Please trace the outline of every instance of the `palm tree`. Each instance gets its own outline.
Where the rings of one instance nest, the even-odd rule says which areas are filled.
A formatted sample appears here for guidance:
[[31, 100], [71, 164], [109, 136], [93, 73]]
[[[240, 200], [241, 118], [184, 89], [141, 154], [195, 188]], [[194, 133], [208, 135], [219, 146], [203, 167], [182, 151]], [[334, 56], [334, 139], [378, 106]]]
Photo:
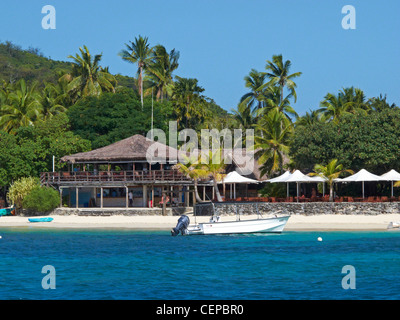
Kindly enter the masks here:
[[267, 60], [266, 70], [267, 70], [266, 76], [270, 79], [268, 84], [273, 86], [277, 85], [280, 89], [281, 93], [280, 94], [281, 100], [283, 97], [283, 90], [286, 86], [294, 97], [295, 103], [297, 99], [297, 95], [295, 89], [297, 86], [293, 79], [298, 77], [303, 73], [297, 72], [289, 75], [291, 64], [290, 60], [283, 61], [282, 55], [273, 55], [272, 61]]
[[42, 112], [42, 107], [40, 101], [40, 95], [36, 90], [36, 83], [33, 83], [30, 88], [26, 85], [25, 80], [23, 78], [15, 84], [12, 92], [9, 93], [5, 104], [1, 106], [0, 127], [1, 129], [10, 133], [14, 133], [19, 127], [32, 125], [40, 116]]
[[193, 78], [183, 78], [176, 76], [177, 81], [175, 82], [173, 94], [173, 98], [175, 103], [178, 123], [185, 121], [186, 128], [188, 128], [189, 120], [192, 118], [201, 118], [206, 115], [206, 111], [204, 107], [206, 102], [204, 97], [199, 94], [205, 90], [198, 85], [198, 80]]
[[323, 114], [323, 118], [327, 121], [332, 121], [338, 123], [342, 115], [349, 114], [354, 114], [361, 113], [366, 114], [370, 109], [370, 107], [366, 101], [365, 95], [362, 90], [352, 88], [343, 88], [337, 95], [329, 93], [325, 96], [323, 101], [320, 104], [321, 108], [317, 110]]
[[222, 158], [222, 150], [218, 150], [215, 152], [209, 151], [208, 155], [202, 154], [201, 164], [198, 164], [200, 168], [205, 171], [206, 175], [212, 179], [214, 188], [218, 202], [223, 202], [222, 198], [218, 188], [218, 182], [222, 180], [225, 176], [225, 169], [226, 165]]
[[342, 173], [346, 172], [351, 174], [355, 173], [352, 170], [348, 169], [343, 169], [343, 165], [342, 164], [338, 164], [338, 160], [337, 159], [333, 159], [325, 166], [324, 166], [320, 164], [316, 164], [314, 167], [314, 173], [311, 173], [308, 175], [313, 176], [319, 176], [327, 179], [329, 184], [330, 190], [330, 196], [329, 201], [333, 202], [333, 189], [334, 179], [338, 178]]
[[42, 108], [42, 112], [41, 117], [45, 120], [52, 117], [52, 116], [66, 111], [66, 107], [63, 104], [63, 95], [59, 95], [59, 92], [57, 86], [51, 83], [46, 83], [45, 87], [42, 91], [42, 95], [41, 96], [40, 101]]
[[173, 72], [177, 69], [179, 65], [178, 61], [180, 56], [179, 52], [174, 49], [168, 53], [164, 46], [158, 45], [154, 47], [152, 60], [148, 64], [148, 70], [150, 77], [153, 81], [156, 88], [156, 99], [162, 101], [164, 96], [171, 96], [173, 89]]
[[322, 121], [321, 117], [321, 113], [316, 110], [310, 110], [310, 114], [308, 111], [304, 116], [299, 117], [296, 121], [295, 125], [298, 127], [303, 126], [308, 126], [312, 125], [316, 123], [321, 123]]
[[74, 56], [67, 56], [74, 60], [71, 75], [63, 75], [62, 80], [68, 81], [68, 89], [71, 94], [77, 94], [81, 97], [98, 95], [104, 91], [108, 91], [115, 92], [116, 79], [107, 70], [102, 68], [99, 63], [103, 54], [98, 54], [93, 57], [93, 59], [88, 49], [85, 45], [82, 50], [81, 46], [79, 49], [81, 55], [77, 54]]
[[178, 162], [175, 166], [174, 164], [173, 168], [178, 170], [184, 175], [189, 178], [193, 180], [194, 184], [194, 188], [196, 200], [199, 202], [203, 202], [198, 193], [198, 189], [197, 184], [198, 184], [198, 180], [202, 178], [206, 178], [208, 174], [204, 168], [200, 164], [199, 166], [198, 158], [194, 159], [193, 158], [189, 158], [183, 155], [185, 161], [183, 162]]
[[264, 106], [263, 103], [263, 93], [265, 85], [266, 74], [259, 72], [255, 69], [251, 69], [250, 74], [244, 77], [245, 83], [245, 87], [250, 89], [250, 91], [242, 96], [240, 100], [240, 104], [244, 104], [248, 105], [251, 109], [260, 109]]
[[125, 44], [126, 49], [121, 51], [119, 54], [122, 58], [122, 59], [131, 63], [137, 63], [138, 69], [140, 87], [139, 88], [139, 93], [141, 96], [141, 103], [143, 109], [143, 82], [144, 70], [146, 69], [152, 58], [153, 47], [152, 49], [148, 42], [148, 37], [143, 37], [139, 35], [139, 37], [135, 38], [134, 42], [130, 41], [130, 44]]
[[263, 133], [262, 136], [255, 136], [254, 150], [256, 150], [255, 155], [261, 165], [261, 176], [266, 173], [270, 174], [274, 172], [283, 170], [283, 165], [284, 157], [288, 155], [289, 149], [289, 141], [292, 131], [293, 125], [286, 117], [283, 113], [276, 109], [272, 109], [262, 117], [256, 127]]
[[286, 117], [292, 122], [292, 117], [298, 118], [298, 114], [290, 104], [290, 98], [292, 97], [292, 93], [289, 93], [286, 97], [282, 97], [281, 94], [282, 92], [279, 87], [273, 86], [268, 86], [264, 92], [263, 98], [265, 107], [260, 110], [259, 114], [268, 113], [272, 109], [276, 108], [276, 109], [285, 114]]

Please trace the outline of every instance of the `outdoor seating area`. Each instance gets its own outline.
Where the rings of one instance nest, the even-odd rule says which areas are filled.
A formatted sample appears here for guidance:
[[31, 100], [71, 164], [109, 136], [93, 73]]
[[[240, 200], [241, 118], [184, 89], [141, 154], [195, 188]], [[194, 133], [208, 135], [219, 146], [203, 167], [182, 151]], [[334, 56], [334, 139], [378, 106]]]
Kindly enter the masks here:
[[[247, 197], [227, 198], [224, 199], [224, 202], [274, 202], [272, 203], [281, 202], [329, 202], [329, 194], [321, 197], [311, 197], [309, 198], [304, 196], [298, 197], [288, 197], [284, 198], [274, 197]], [[372, 196], [363, 198], [359, 197], [342, 196], [334, 198], [334, 202], [395, 202], [400, 202], [400, 197], [396, 197], [378, 196], [374, 197]]]

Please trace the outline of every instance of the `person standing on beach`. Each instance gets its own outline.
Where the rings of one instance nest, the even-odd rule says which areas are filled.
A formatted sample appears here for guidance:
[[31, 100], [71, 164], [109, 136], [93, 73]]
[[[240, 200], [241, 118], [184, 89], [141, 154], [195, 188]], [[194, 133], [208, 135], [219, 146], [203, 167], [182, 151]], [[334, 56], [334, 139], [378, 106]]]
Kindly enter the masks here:
[[133, 207], [133, 194], [131, 190], [128, 195], [129, 199], [129, 206], [132, 207]]

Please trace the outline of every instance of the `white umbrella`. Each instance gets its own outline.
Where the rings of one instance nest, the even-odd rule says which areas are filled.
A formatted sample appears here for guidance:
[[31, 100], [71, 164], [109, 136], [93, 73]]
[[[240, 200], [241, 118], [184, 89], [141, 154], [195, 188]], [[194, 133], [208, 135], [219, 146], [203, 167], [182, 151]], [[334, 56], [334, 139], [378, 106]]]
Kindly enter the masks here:
[[234, 185], [234, 198], [236, 198], [236, 183], [242, 183], [246, 184], [253, 183], [259, 183], [259, 181], [245, 177], [241, 175], [237, 172], [236, 171], [232, 171], [225, 176], [222, 181], [217, 182], [220, 184], [222, 184], [221, 183]]
[[[274, 183], [279, 182], [286, 182], [286, 178], [287, 180], [291, 175], [290, 171], [286, 171], [285, 173], [277, 177], [267, 180], [263, 181], [266, 182]], [[289, 197], [289, 183], [287, 183], [287, 197]]]
[[384, 174], [381, 175], [381, 180], [386, 181], [390, 181], [391, 183], [391, 195], [393, 198], [393, 181], [400, 181], [400, 173], [399, 173], [393, 169], [388, 172]]
[[380, 181], [384, 180], [381, 177], [371, 173], [364, 169], [361, 169], [360, 171], [348, 177], [339, 180], [335, 179], [335, 181], [344, 182], [362, 182], [362, 189], [363, 199], [364, 197], [364, 182], [367, 181]]
[[270, 179], [262, 181], [264, 182], [268, 182], [272, 183], [279, 182], [286, 182], [286, 179], [290, 177], [291, 175], [290, 171], [286, 171], [285, 173], [277, 177]]

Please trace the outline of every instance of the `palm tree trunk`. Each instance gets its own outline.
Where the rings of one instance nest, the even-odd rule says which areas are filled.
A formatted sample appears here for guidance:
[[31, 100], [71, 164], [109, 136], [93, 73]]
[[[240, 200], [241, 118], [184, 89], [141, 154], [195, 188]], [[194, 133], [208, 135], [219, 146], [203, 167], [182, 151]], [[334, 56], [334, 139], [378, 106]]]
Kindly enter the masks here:
[[217, 199], [218, 202], [222, 202], [223, 201], [219, 191], [217, 182], [215, 177], [213, 177], [213, 182], [216, 195]]
[[143, 68], [141, 65], [140, 70], [140, 87], [141, 99], [142, 111], [143, 109]]
[[197, 181], [194, 181], [194, 188], [196, 200], [198, 202], [203, 202], [203, 201], [200, 197], [198, 193]]
[[330, 183], [330, 194], [329, 201], [332, 202], [333, 202], [333, 183]]

